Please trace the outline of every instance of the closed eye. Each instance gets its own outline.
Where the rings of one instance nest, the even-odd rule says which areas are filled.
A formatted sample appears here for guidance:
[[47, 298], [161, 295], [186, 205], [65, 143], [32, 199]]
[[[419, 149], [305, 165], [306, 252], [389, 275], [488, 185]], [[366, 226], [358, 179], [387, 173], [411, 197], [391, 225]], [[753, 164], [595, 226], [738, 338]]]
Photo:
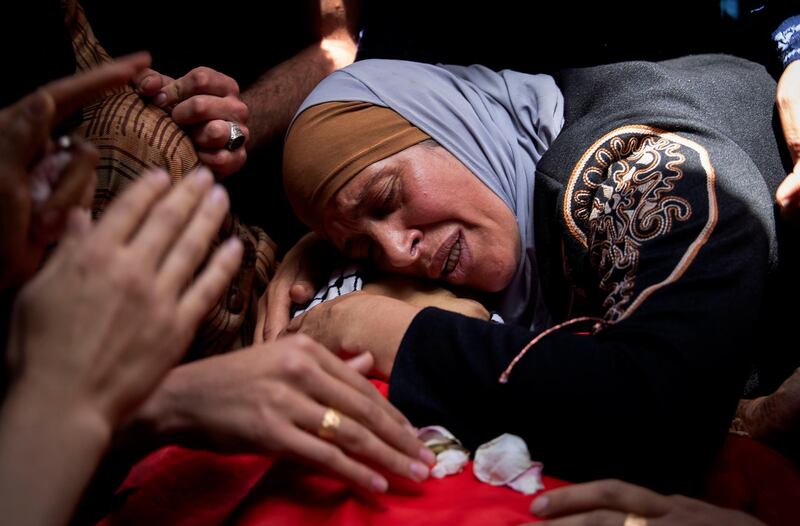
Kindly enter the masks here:
[[399, 190], [400, 183], [398, 175], [395, 174], [388, 179], [375, 198], [376, 204], [372, 211], [372, 215], [377, 218], [383, 218], [387, 216], [399, 207]]

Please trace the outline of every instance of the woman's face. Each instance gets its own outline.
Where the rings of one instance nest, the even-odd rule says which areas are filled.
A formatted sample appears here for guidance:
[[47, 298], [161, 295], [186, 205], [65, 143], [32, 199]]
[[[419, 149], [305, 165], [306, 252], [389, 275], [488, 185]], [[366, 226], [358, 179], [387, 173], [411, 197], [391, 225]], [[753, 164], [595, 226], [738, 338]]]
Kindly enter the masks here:
[[499, 291], [509, 283], [517, 267], [520, 256], [520, 240], [518, 228], [511, 210], [463, 164], [442, 147], [419, 144], [369, 166], [360, 172], [335, 194], [324, 211], [324, 235], [349, 257], [359, 259], [370, 258], [384, 270], [442, 281], [487, 291]]

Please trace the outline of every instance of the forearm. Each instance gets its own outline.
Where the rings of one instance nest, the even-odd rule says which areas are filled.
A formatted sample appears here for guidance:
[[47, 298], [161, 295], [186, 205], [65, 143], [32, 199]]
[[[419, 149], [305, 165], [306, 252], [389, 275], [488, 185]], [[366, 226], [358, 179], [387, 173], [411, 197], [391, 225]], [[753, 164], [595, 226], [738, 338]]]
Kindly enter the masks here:
[[0, 514], [6, 523], [20, 525], [47, 525], [66, 524], [70, 519], [80, 497], [110, 441], [111, 427], [98, 413], [78, 405], [64, 407], [65, 400], [48, 400], [22, 386], [11, 391], [4, 404], [0, 418], [0, 503]]
[[178, 366], [169, 372], [156, 389], [114, 436], [111, 450], [115, 457], [136, 460], [160, 447], [180, 442], [181, 430], [188, 426], [186, 412], [181, 409], [182, 402], [180, 393], [184, 388], [184, 367]]
[[241, 95], [250, 110], [248, 125], [251, 133], [248, 150], [256, 150], [279, 137], [285, 132], [294, 114], [304, 99], [323, 78], [332, 72], [353, 62], [356, 54], [356, 44], [348, 34], [323, 39], [269, 70]]

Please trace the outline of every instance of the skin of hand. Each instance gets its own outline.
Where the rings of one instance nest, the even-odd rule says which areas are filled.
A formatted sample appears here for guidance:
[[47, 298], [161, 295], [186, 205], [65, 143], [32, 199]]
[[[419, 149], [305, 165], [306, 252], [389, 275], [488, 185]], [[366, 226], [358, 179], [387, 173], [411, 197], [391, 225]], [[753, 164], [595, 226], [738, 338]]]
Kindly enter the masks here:
[[421, 309], [397, 299], [360, 292], [353, 292], [318, 305], [302, 315], [295, 318], [288, 325], [285, 333], [299, 333], [308, 335], [335, 353], [350, 355], [368, 352], [374, 357], [374, 367], [370, 374], [385, 380], [390, 377], [395, 358], [403, 337], [413, 319]]
[[534, 499], [531, 508], [532, 513], [545, 520], [534, 524], [552, 526], [621, 526], [630, 513], [646, 518], [648, 526], [708, 526], [724, 524], [731, 526], [765, 526], [762, 522], [742, 512], [718, 507], [704, 502], [679, 495], [665, 496], [635, 485], [615, 480], [603, 480], [553, 489]]
[[394, 274], [387, 274], [382, 276], [376, 281], [364, 285], [363, 292], [375, 295], [381, 295], [401, 300], [419, 308], [436, 307], [479, 319], [490, 320], [490, 314], [482, 304], [472, 299], [458, 297], [454, 293], [431, 282], [426, 282], [419, 279], [407, 276]]
[[800, 367], [773, 393], [751, 400], [742, 400], [736, 415], [742, 418], [745, 430], [755, 439], [769, 444], [780, 449], [786, 448], [791, 455], [796, 448], [796, 441], [800, 434]]
[[239, 86], [233, 78], [207, 67], [198, 67], [177, 80], [149, 69], [139, 74], [134, 83], [140, 95], [151, 98], [154, 104], [168, 111], [177, 124], [187, 129], [198, 150], [198, 156], [202, 162], [214, 171], [220, 179], [237, 172], [246, 163], [247, 151], [244, 146], [231, 151], [225, 148], [230, 136], [230, 121], [236, 122], [245, 136], [245, 145], [251, 136], [247, 123], [249, 112], [248, 106], [239, 98]]
[[[168, 441], [226, 452], [254, 452], [287, 456], [332, 472], [355, 486], [378, 492], [386, 491], [389, 482], [378, 470], [420, 481], [428, 477], [428, 465], [435, 461], [433, 454], [417, 440], [407, 421], [359, 372], [372, 367], [372, 358], [366, 353], [346, 363], [306, 336], [296, 335], [272, 343], [258, 345], [239, 351], [198, 361], [175, 368], [139, 412], [135, 426], [149, 428], [146, 434], [163, 437]], [[316, 434], [328, 406], [335, 408], [343, 417], [334, 438], [323, 440]]]
[[13, 308], [7, 354], [12, 381], [0, 421], [0, 513], [16, 524], [64, 524], [111, 438], [111, 432], [143, 402], [187, 348], [202, 318], [215, 303], [238, 268], [243, 251], [239, 239], [221, 244], [195, 279], [194, 272], [204, 260], [228, 209], [227, 193], [213, 183], [213, 175], [204, 168], [184, 179], [169, 193], [169, 176], [162, 171], [144, 175], [116, 200], [94, 227], [85, 212], [74, 210], [70, 214], [64, 236], [42, 270], [22, 289]]
[[95, 182], [94, 168], [98, 158], [96, 150], [90, 145], [78, 142], [69, 151], [69, 160], [51, 194], [44, 203], [34, 206], [31, 193], [31, 175], [37, 164], [56, 148], [50, 136], [56, 125], [109, 89], [123, 85], [150, 65], [150, 56], [144, 52], [121, 59], [88, 72], [52, 82], [0, 112], [0, 220], [0, 290], [20, 285], [30, 277], [39, 266], [45, 247], [60, 235], [70, 209], [77, 206], [87, 206], [87, 198], [93, 197]]
[[288, 252], [278, 268], [266, 291], [259, 300], [257, 322], [253, 342], [274, 341], [289, 326], [292, 303], [303, 304], [311, 300], [331, 270], [336, 266], [340, 259], [334, 247], [316, 234], [309, 233], [298, 241]]
[[793, 172], [786, 177], [776, 192], [776, 200], [781, 210], [782, 216], [796, 224], [800, 224], [800, 61], [794, 61], [786, 67], [778, 82], [777, 93], [777, 104], [785, 139], [794, 164]]
[[[74, 212], [63, 239], [39, 275], [20, 293], [13, 314], [8, 352], [11, 365], [19, 381], [52, 389], [89, 389], [81, 397], [98, 404], [97, 411], [114, 425], [149, 393], [159, 379], [181, 357], [201, 319], [213, 305], [237, 269], [242, 249], [238, 239], [223, 245], [197, 279], [185, 287], [204, 257], [229, 208], [226, 192], [213, 184], [213, 176], [206, 170], [199, 170], [183, 180], [169, 193], [169, 176], [161, 171], [145, 174], [129, 192], [125, 192], [95, 227], [90, 226], [86, 214]], [[58, 382], [59, 377], [72, 375], [71, 382]]]

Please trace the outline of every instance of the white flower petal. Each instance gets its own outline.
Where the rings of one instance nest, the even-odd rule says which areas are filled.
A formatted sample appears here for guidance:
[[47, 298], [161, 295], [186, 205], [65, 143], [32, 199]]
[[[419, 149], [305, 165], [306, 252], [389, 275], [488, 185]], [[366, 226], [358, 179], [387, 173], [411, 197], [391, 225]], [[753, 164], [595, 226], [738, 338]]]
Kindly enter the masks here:
[[541, 463], [536, 462], [527, 470], [507, 484], [511, 488], [526, 495], [531, 495], [545, 488], [541, 479], [541, 474], [543, 466]]
[[475, 476], [481, 481], [496, 486], [505, 485], [519, 476], [533, 465], [526, 444], [520, 437], [510, 434], [504, 434], [481, 446], [476, 450], [473, 468]]
[[452, 441], [458, 442], [454, 435], [445, 428], [441, 426], [427, 426], [419, 429], [417, 435], [419, 440], [428, 446], [443, 443], [448, 443]]
[[440, 479], [446, 476], [456, 474], [462, 471], [469, 459], [469, 453], [462, 449], [446, 449], [437, 455], [436, 459], [437, 461], [431, 470], [431, 475], [435, 478]]
[[436, 463], [431, 469], [431, 475], [435, 478], [442, 478], [446, 476], [458, 473], [463, 470], [464, 465], [468, 462], [470, 453], [462, 446], [460, 441], [451, 433], [447, 429], [440, 426], [427, 426], [418, 430], [418, 438], [429, 448], [436, 454]]

